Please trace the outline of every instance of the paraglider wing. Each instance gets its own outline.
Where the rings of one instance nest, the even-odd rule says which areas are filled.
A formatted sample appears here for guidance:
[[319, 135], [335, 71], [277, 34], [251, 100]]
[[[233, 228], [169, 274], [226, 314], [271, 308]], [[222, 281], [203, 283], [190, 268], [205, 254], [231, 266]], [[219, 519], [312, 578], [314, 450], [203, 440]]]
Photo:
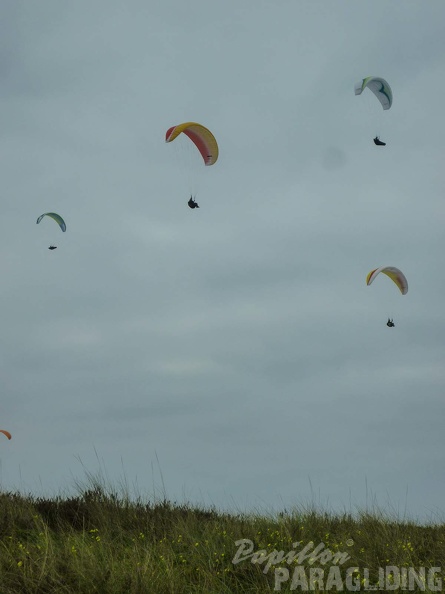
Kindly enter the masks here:
[[383, 78], [370, 76], [366, 78], [359, 82], [355, 86], [355, 95], [360, 95], [367, 86], [370, 89], [381, 103], [383, 110], [389, 110], [392, 104], [393, 98], [391, 89], [389, 85]]
[[12, 437], [9, 431], [5, 430], [0, 430], [0, 433], [2, 433], [9, 439], [7, 440], [11, 440]]
[[383, 273], [387, 275], [397, 286], [404, 296], [408, 291], [408, 284], [407, 280], [405, 276], [398, 268], [390, 266], [386, 267], [382, 267], [372, 270], [367, 276], [366, 282], [368, 286], [372, 283], [378, 274]]
[[58, 223], [62, 231], [65, 232], [66, 230], [66, 225], [62, 217], [59, 215], [55, 213], [49, 212], [50, 213], [45, 213], [38, 217], [38, 218], [36, 222], [38, 225], [42, 219], [46, 216], [50, 217]]
[[188, 136], [196, 146], [201, 154], [206, 166], [212, 165], [217, 161], [219, 152], [217, 142], [211, 131], [198, 123], [190, 122], [171, 127], [166, 133], [166, 142], [171, 142], [177, 138], [182, 132]]

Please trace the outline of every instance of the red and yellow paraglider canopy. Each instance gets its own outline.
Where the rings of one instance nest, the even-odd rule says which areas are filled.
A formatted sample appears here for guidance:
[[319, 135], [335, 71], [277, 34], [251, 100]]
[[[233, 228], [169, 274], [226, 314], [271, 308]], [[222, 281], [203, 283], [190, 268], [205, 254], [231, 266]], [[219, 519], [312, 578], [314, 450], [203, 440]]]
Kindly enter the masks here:
[[177, 138], [182, 133], [189, 137], [199, 150], [206, 166], [212, 165], [217, 161], [219, 152], [217, 141], [211, 132], [206, 128], [200, 124], [193, 122], [187, 122], [169, 128], [166, 133], [166, 142], [171, 142]]

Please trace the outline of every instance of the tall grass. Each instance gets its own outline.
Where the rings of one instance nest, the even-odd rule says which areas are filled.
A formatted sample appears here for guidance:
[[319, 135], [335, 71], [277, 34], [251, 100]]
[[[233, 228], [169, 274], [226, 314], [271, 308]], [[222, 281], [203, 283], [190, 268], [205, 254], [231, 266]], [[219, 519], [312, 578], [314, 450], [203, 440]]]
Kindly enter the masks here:
[[[130, 498], [126, 492], [117, 492], [92, 478], [76, 496], [45, 498], [8, 492], [0, 493], [0, 594], [38, 593], [193, 594], [257, 593], [271, 592], [280, 587], [280, 592], [301, 591], [301, 587], [292, 589], [292, 574], [300, 560], [285, 558], [266, 567], [271, 551], [298, 552], [309, 544], [307, 558], [299, 562], [309, 577], [311, 567], [323, 565], [311, 558], [310, 551], [323, 542], [322, 550], [350, 556], [339, 568], [344, 580], [347, 566], [360, 568], [354, 575], [361, 590], [365, 590], [366, 582], [363, 568], [368, 568], [375, 582], [379, 568], [391, 565], [401, 568], [441, 567], [445, 559], [445, 525], [422, 525], [390, 518], [376, 512], [336, 515], [308, 508], [270, 515], [220, 513], [216, 509], [174, 504], [164, 500], [153, 502]], [[241, 539], [250, 539], [252, 552], [265, 551], [254, 564], [252, 556], [237, 563], [231, 562], [240, 546], [234, 543]], [[275, 571], [278, 567], [289, 572], [289, 580], [277, 585]], [[434, 591], [420, 579], [414, 585], [413, 591]], [[321, 591], [319, 581], [307, 585], [314, 592]], [[334, 562], [328, 560], [323, 566], [326, 574]]]

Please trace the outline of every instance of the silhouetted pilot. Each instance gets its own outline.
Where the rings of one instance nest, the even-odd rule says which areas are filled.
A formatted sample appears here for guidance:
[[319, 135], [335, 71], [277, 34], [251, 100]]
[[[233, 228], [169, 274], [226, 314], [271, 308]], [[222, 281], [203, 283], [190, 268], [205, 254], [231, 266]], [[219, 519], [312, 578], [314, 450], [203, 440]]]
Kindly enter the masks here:
[[375, 144], [375, 145], [380, 146], [386, 146], [386, 143], [381, 141], [380, 140], [378, 136], [377, 136], [373, 139]]
[[192, 196], [191, 196], [188, 202], [188, 206], [192, 209], [199, 208], [199, 205], [194, 200]]

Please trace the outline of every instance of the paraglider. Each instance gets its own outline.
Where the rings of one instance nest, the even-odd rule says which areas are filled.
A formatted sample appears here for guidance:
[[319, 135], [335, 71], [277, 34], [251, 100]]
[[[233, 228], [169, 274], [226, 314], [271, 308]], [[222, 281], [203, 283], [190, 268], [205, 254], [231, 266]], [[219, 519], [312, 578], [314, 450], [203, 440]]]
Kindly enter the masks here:
[[38, 225], [44, 217], [48, 216], [58, 223], [59, 226], [64, 233], [66, 230], [66, 225], [62, 217], [56, 213], [48, 212], [49, 213], [45, 213], [38, 217], [38, 218], [36, 222]]
[[[183, 133], [194, 144], [190, 144], [188, 140], [184, 139], [184, 142], [178, 142], [179, 147], [178, 156], [185, 166], [190, 185], [188, 190], [191, 194], [188, 206], [192, 209], [199, 208], [199, 206], [193, 198], [193, 194], [197, 193], [196, 181], [202, 174], [202, 162], [199, 158], [200, 153], [206, 167], [214, 165], [218, 159], [219, 151], [217, 142], [212, 132], [200, 124], [195, 122], [186, 122], [172, 127], [167, 130], [165, 138], [166, 143], [171, 143]], [[196, 152], [195, 147], [200, 151]]]
[[[386, 266], [375, 269], [368, 273], [366, 280], [367, 286], [371, 285], [375, 278], [381, 273], [383, 273], [391, 279], [396, 285], [399, 289], [403, 296], [408, 292], [408, 283], [406, 278], [404, 274], [398, 268], [390, 266]], [[392, 318], [388, 318], [387, 325], [389, 327], [395, 327], [395, 325]]]
[[166, 133], [166, 142], [168, 143], [173, 141], [182, 133], [189, 137], [199, 151], [203, 159], [206, 166], [211, 166], [217, 162], [219, 151], [217, 142], [211, 131], [200, 124], [193, 122], [187, 122], [169, 128]]
[[4, 434], [8, 439], [9, 440], [11, 440], [12, 437], [10, 432], [6, 430], [0, 430], [0, 433]]
[[192, 196], [191, 196], [188, 202], [188, 206], [192, 209], [199, 208], [199, 207], [198, 203], [194, 200]]
[[[384, 110], [390, 110], [393, 100], [392, 89], [384, 78], [370, 76], [356, 83], [354, 88], [355, 92], [355, 95], [359, 95], [367, 88], [375, 95]], [[382, 142], [377, 135], [373, 140], [375, 145], [380, 146], [386, 146], [386, 143]]]
[[[56, 213], [50, 212], [49, 213], [45, 213], [38, 217], [38, 218], [36, 222], [38, 225], [44, 217], [47, 216], [53, 219], [58, 224], [62, 231], [63, 232], [67, 231], [66, 230], [66, 225], [62, 217]], [[57, 246], [51, 245], [50, 245], [48, 249], [51, 250], [57, 249]]]
[[381, 273], [383, 273], [389, 277], [396, 285], [399, 289], [403, 296], [408, 292], [408, 282], [405, 276], [402, 271], [395, 267], [389, 266], [384, 266], [379, 268], [375, 269], [368, 273], [366, 280], [367, 286], [371, 285], [375, 278]]

